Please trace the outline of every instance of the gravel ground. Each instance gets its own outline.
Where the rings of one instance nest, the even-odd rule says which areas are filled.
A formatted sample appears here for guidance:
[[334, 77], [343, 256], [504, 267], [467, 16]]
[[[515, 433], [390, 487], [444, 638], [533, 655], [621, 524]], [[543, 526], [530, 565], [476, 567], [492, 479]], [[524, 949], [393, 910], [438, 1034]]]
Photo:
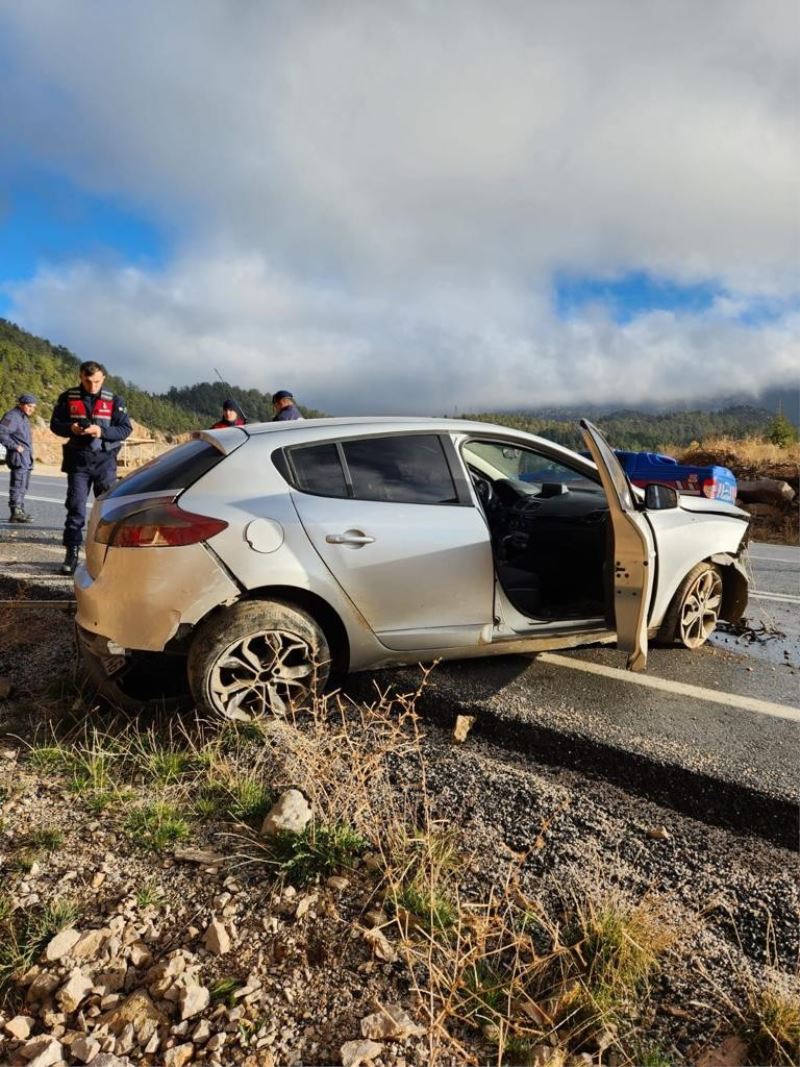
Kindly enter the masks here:
[[[440, 1049], [440, 1063], [498, 1062], [497, 1045], [488, 1029], [451, 1027], [461, 1051], [439, 1047], [404, 961], [399, 926], [381, 915], [381, 863], [362, 857], [342, 877], [297, 889], [270, 876], [261, 865], [238, 865], [240, 830], [217, 817], [194, 823], [184, 846], [212, 851], [197, 864], [172, 848], [148, 853], [124, 829], [129, 807], [148, 795], [147, 784], [123, 808], [98, 811], [61, 776], [34, 768], [26, 748], [86, 713], [72, 686], [74, 650], [69, 619], [60, 611], [26, 608], [24, 628], [17, 614], [0, 615], [0, 675], [13, 682], [12, 696], [0, 701], [0, 881], [18, 918], [68, 896], [78, 908], [72, 926], [82, 934], [95, 930], [84, 956], [38, 957], [33, 969], [13, 984], [0, 1016], [0, 1064], [78, 1064], [89, 1051], [97, 1065], [213, 1063], [269, 1067], [275, 1064], [369, 1063], [421, 1067]], [[387, 775], [399, 798], [421, 800], [421, 771], [432, 820], [457, 837], [461, 862], [456, 876], [461, 899], [478, 904], [512, 884], [557, 921], [580, 895], [612, 891], [631, 901], [653, 900], [674, 938], [627, 1033], [610, 1050], [585, 1053], [567, 1062], [631, 1063], [634, 1047], [663, 1049], [663, 1063], [696, 1063], [741, 1029], [733, 1005], [743, 1009], [748, 989], [770, 981], [797, 997], [800, 968], [800, 858], [796, 854], [706, 825], [569, 769], [545, 766], [470, 736], [461, 744], [429, 724], [416, 751], [390, 756]], [[140, 1028], [114, 1017], [136, 995], [147, 998], [157, 1020]], [[369, 1047], [370, 1014], [387, 1006], [408, 1015]], [[57, 848], [38, 851], [31, 867], [24, 855], [34, 832], [45, 828], [59, 833]], [[221, 953], [208, 946], [207, 933], [213, 922], [221, 924], [232, 948]], [[537, 1049], [517, 1062], [562, 1065], [561, 1052]], [[221, 979], [232, 979], [233, 993], [209, 996]], [[98, 708], [93, 721], [112, 729], [116, 720]], [[721, 1063], [748, 1062], [739, 1048]]]

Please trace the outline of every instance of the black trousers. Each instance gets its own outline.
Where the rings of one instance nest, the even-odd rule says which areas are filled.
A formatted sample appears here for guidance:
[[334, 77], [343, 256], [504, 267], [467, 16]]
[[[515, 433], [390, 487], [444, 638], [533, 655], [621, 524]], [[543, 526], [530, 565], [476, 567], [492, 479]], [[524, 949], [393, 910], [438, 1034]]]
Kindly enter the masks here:
[[82, 544], [89, 490], [93, 489], [95, 498], [108, 490], [116, 480], [116, 453], [93, 453], [91, 462], [77, 470], [68, 472], [68, 490], [65, 504], [67, 513], [63, 536], [63, 544], [67, 547], [78, 547]]

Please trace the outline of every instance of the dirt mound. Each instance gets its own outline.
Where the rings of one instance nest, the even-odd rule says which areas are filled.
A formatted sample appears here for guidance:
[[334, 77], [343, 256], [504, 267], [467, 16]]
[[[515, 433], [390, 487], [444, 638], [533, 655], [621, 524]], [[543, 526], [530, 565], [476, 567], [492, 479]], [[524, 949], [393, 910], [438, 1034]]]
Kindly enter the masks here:
[[794, 500], [780, 501], [770, 498], [769, 502], [746, 503], [736, 501], [752, 514], [751, 537], [758, 540], [789, 544], [800, 544], [800, 523], [798, 513], [798, 501], [800, 497], [800, 444], [784, 448], [753, 438], [738, 441], [728, 438], [720, 438], [693, 445], [677, 454], [681, 463], [699, 466], [719, 465], [729, 468], [740, 483], [752, 483], [767, 479], [787, 483], [794, 491]]
[[[126, 466], [135, 466], [170, 448], [175, 444], [188, 439], [188, 434], [174, 435], [152, 430], [135, 420], [131, 420], [133, 427], [133, 432], [128, 442], [128, 449], [131, 453], [131, 461]], [[60, 466], [62, 459], [62, 450], [63, 440], [52, 433], [46, 420], [37, 417], [33, 419], [32, 433], [35, 459], [37, 463], [49, 466]]]

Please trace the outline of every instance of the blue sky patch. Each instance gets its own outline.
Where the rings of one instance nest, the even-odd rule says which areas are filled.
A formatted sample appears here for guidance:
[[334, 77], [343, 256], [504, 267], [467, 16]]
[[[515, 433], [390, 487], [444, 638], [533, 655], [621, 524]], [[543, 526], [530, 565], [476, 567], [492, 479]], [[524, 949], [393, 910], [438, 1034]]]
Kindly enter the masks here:
[[83, 191], [64, 177], [47, 171], [25, 171], [6, 181], [0, 193], [0, 315], [10, 307], [10, 299], [1, 289], [6, 283], [26, 280], [35, 275], [38, 268], [46, 264], [54, 265], [76, 259], [132, 263], [149, 267], [162, 265], [166, 255], [165, 238], [153, 224], [111, 199]]
[[581, 312], [586, 305], [597, 304], [603, 305], [616, 323], [625, 324], [640, 315], [656, 310], [671, 311], [682, 314], [696, 314], [707, 310], [724, 291], [720, 286], [712, 282], [685, 284], [652, 275], [644, 271], [632, 271], [614, 278], [568, 273], [557, 273], [554, 283], [554, 299], [557, 315], [563, 320], [571, 319]]

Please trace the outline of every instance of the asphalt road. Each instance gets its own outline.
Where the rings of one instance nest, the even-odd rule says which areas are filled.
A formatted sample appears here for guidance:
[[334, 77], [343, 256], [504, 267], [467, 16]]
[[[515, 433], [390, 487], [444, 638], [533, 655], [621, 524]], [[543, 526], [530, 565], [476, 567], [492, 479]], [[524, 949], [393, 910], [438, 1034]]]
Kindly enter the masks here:
[[[503, 734], [513, 747], [528, 747], [538, 755], [623, 781], [697, 815], [716, 806], [715, 820], [737, 822], [789, 845], [798, 838], [800, 802], [800, 548], [754, 543], [749, 552], [752, 581], [746, 628], [740, 633], [720, 633], [700, 651], [653, 648], [645, 675], [625, 673], [622, 654], [609, 647], [439, 665], [432, 674], [426, 701], [432, 712], [448, 715], [467, 712], [478, 717], [478, 728], [495, 739]], [[58, 577], [66, 482], [64, 476], [34, 474], [27, 502], [37, 521], [27, 527], [0, 523], [0, 598], [22, 580], [38, 595], [69, 597], [72, 580]], [[417, 668], [384, 674], [382, 681], [411, 686], [420, 677]], [[8, 474], [0, 472], [0, 496], [6, 499]], [[371, 678], [355, 682], [354, 691], [372, 688]]]

